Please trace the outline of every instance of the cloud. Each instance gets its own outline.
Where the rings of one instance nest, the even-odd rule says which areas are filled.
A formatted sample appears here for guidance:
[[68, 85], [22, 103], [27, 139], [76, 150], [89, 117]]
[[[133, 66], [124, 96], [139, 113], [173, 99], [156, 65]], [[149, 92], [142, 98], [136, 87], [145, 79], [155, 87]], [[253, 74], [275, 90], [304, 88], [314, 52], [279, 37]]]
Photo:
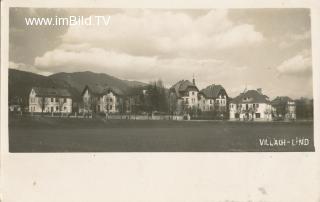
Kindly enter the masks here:
[[40, 69], [39, 69], [32, 65], [30, 65], [23, 63], [16, 63], [12, 61], [9, 61], [9, 68], [12, 69], [20, 70], [22, 71], [35, 72], [39, 74], [46, 75], [50, 75], [51, 73], [52, 72], [43, 71]]
[[61, 45], [35, 58], [34, 65], [43, 71], [49, 71], [53, 73], [62, 71], [69, 72], [90, 70], [96, 72], [103, 72], [121, 78], [145, 81], [161, 78], [170, 85], [181, 79], [191, 79], [193, 74], [202, 78], [198, 85], [203, 86], [216, 82], [223, 82], [225, 77], [236, 72], [246, 72], [248, 67], [243, 65], [237, 66], [230, 62], [224, 61], [216, 58], [214, 52], [238, 48], [242, 46], [250, 47], [259, 44], [264, 40], [264, 36], [256, 30], [253, 25], [240, 23], [235, 24], [229, 19], [227, 10], [207, 10], [200, 15], [191, 15], [186, 12], [169, 10], [127, 9], [112, 15], [108, 26], [70, 26], [67, 32], [61, 36], [62, 41]]
[[307, 30], [307, 31], [300, 33], [297, 34], [295, 33], [286, 34], [284, 39], [279, 43], [279, 48], [284, 49], [289, 48], [301, 42], [306, 42], [304, 41], [309, 40], [310, 42], [311, 34], [310, 30]]
[[[247, 67], [243, 66], [238, 66], [221, 60], [211, 59], [199, 59], [183, 57], [170, 58], [166, 58], [151, 56], [135, 56], [124, 53], [119, 53], [114, 51], [110, 51], [100, 48], [89, 48], [85, 50], [77, 51], [71, 51], [64, 46], [48, 52], [44, 55], [35, 59], [35, 66], [40, 70], [45, 72], [50, 71], [53, 73], [64, 71], [62, 72], [90, 71], [110, 74], [117, 77], [127, 79], [144, 81], [146, 82], [161, 78], [168, 85], [170, 85], [181, 79], [191, 79], [194, 73], [197, 78], [201, 78], [198, 84], [202, 87], [215, 82], [224, 82], [227, 75], [237, 74], [233, 77], [236, 78], [247, 71]], [[79, 45], [80, 49], [86, 45]]]
[[109, 26], [75, 26], [69, 27], [67, 33], [62, 36], [63, 42], [69, 44], [87, 43], [97, 47], [127, 53], [133, 55], [141, 55], [146, 56], [155, 55], [164, 57], [183, 56], [196, 56], [207, 55], [214, 51], [224, 49], [228, 49], [259, 44], [265, 39], [260, 32], [256, 31], [254, 26], [249, 24], [234, 24], [228, 17], [228, 12], [225, 10], [212, 10], [199, 16], [191, 16], [186, 13], [180, 12], [161, 10], [146, 10], [139, 9], [135, 10], [125, 10], [124, 12], [111, 15]]
[[106, 73], [120, 78], [147, 81], [162, 78], [166, 84], [170, 85], [181, 79], [190, 79], [194, 73], [200, 79], [198, 83], [202, 88], [211, 83], [224, 82], [226, 77], [235, 73], [240, 77], [243, 73], [247, 71], [248, 67], [243, 65], [236, 65], [230, 62], [222, 60], [216, 58], [214, 52], [231, 49], [254, 46], [261, 43], [264, 39], [263, 35], [255, 30], [254, 26], [249, 24], [235, 24], [229, 19], [227, 10], [211, 10], [195, 16], [180, 11], [129, 9], [112, 15], [108, 26], [70, 26], [67, 32], [61, 36], [62, 41], [61, 45], [35, 58], [34, 64], [39, 70], [53, 73], [58, 72], [92, 71]]
[[295, 76], [310, 76], [312, 72], [312, 64], [311, 55], [309, 51], [304, 50], [298, 54], [282, 62], [277, 68], [277, 69], [280, 74], [280, 75]]

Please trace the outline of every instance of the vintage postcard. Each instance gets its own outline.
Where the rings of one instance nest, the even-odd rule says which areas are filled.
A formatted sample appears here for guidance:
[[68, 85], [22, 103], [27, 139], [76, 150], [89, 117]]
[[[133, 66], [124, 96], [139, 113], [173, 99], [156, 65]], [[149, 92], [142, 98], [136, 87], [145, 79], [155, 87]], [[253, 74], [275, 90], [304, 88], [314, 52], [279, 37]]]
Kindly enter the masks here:
[[9, 152], [209, 152], [314, 151], [313, 110], [313, 93], [310, 9], [301, 8], [267, 9], [119, 9], [83, 8], [79, 9], [65, 8], [14, 8], [9, 9], [9, 62], [8, 79], [9, 137]]
[[[22, 201], [12, 191], [18, 171], [16, 166], [21, 162], [27, 163], [22, 182], [27, 188], [26, 194], [28, 201], [43, 201], [49, 192], [43, 183], [51, 183], [61, 187], [62, 182], [43, 173], [54, 172], [50, 165], [64, 164], [61, 176], [66, 176], [68, 183], [76, 184], [82, 191], [88, 189], [76, 183], [74, 179], [85, 174], [79, 171], [69, 172], [79, 166], [82, 158], [94, 163], [88, 168], [95, 173], [108, 165], [112, 165], [109, 171], [116, 171], [121, 158], [129, 159], [130, 166], [134, 168], [128, 179], [133, 180], [135, 175], [141, 176], [143, 186], [132, 192], [121, 189], [123, 196], [115, 195], [117, 189], [113, 187], [113, 194], [106, 200], [102, 197], [104, 183], [95, 185], [89, 181], [90, 188], [100, 187], [91, 194], [78, 195], [68, 194], [49, 201], [296, 201], [320, 201], [320, 195], [313, 188], [319, 188], [320, 166], [312, 168], [298, 166], [316, 164], [319, 151], [317, 107], [319, 92], [319, 41], [316, 37], [320, 30], [314, 23], [319, 21], [319, 8], [312, 3], [284, 6], [280, 2], [272, 6], [196, 6], [192, 3], [188, 6], [152, 6], [141, 3], [133, 7], [91, 2], [79, 6], [71, 4], [64, 5], [13, 3], [7, 1], [3, 6], [1, 61], [1, 141], [4, 173], [3, 201]], [[143, 189], [155, 188], [148, 179], [158, 180], [167, 193], [176, 183], [160, 180], [170, 176], [186, 181], [187, 172], [157, 175], [161, 170], [159, 163], [167, 169], [166, 165], [175, 165], [179, 168], [178, 161], [188, 169], [203, 170], [198, 173], [192, 171], [191, 183], [186, 189], [192, 196], [178, 189], [177, 193], [165, 198], [150, 193], [144, 196], [139, 194]], [[288, 168], [295, 170], [300, 177], [281, 194], [270, 179], [275, 171], [278, 179], [284, 179]], [[251, 187], [246, 191], [228, 183], [219, 177], [233, 175], [238, 186]], [[43, 164], [44, 171], [35, 170], [30, 179], [25, 178], [36, 162], [49, 162]], [[124, 183], [122, 176], [118, 182], [107, 173], [99, 177], [95, 174], [92, 179], [112, 179], [109, 183]], [[227, 196], [221, 193], [230, 189], [242, 194]], [[217, 197], [209, 194], [211, 185], [219, 192]], [[301, 189], [301, 193], [285, 198], [294, 191]], [[214, 183], [214, 178], [223, 183], [221, 187]], [[136, 196], [132, 198], [125, 198], [128, 192]], [[256, 177], [262, 184], [250, 182]], [[304, 177], [300, 174], [308, 170], [310, 174]], [[147, 165], [158, 168], [150, 171]], [[202, 164], [207, 166], [200, 168], [193, 167]], [[286, 187], [290, 180], [281, 185]], [[163, 158], [155, 162], [157, 156]], [[239, 166], [239, 172], [233, 169]], [[85, 181], [92, 178], [83, 177]]]

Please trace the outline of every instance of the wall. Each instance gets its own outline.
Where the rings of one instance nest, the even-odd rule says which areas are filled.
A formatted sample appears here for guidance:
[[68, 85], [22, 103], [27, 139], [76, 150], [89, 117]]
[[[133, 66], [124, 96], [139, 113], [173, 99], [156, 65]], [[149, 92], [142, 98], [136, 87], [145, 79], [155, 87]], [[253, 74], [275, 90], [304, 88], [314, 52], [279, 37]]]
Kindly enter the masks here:
[[72, 99], [70, 98], [66, 98], [66, 102], [64, 102], [64, 98], [55, 98], [57, 97], [52, 98], [53, 100], [53, 102], [52, 103], [51, 98], [47, 97], [44, 98], [44, 99], [36, 96], [36, 94], [33, 89], [32, 89], [29, 96], [29, 112], [42, 112], [42, 104], [44, 104], [44, 108], [43, 112], [47, 113], [48, 112], [58, 112], [71, 113], [72, 111]]
[[[248, 107], [251, 108], [253, 107], [253, 104], [257, 104], [259, 105], [253, 115], [250, 112], [249, 115], [249, 119], [252, 119], [256, 121], [270, 121], [272, 120], [271, 109], [271, 105], [266, 103], [250, 103], [249, 105], [248, 103]], [[232, 103], [230, 103], [229, 111], [230, 115], [230, 120], [236, 120], [238, 119], [234, 117], [237, 112], [236, 104]], [[246, 114], [243, 110], [247, 109], [246, 108], [246, 104], [241, 104], [241, 112], [239, 115], [240, 120], [242, 120], [246, 119]], [[260, 118], [258, 118], [256, 117], [256, 113], [260, 113]], [[265, 113], [268, 112], [270, 113]]]
[[[111, 92], [106, 95], [103, 95], [99, 100], [99, 111], [102, 112], [108, 112], [107, 106], [108, 108], [109, 106], [109, 112], [112, 113], [118, 112], [117, 105], [117, 97]], [[111, 105], [111, 110], [110, 108]]]

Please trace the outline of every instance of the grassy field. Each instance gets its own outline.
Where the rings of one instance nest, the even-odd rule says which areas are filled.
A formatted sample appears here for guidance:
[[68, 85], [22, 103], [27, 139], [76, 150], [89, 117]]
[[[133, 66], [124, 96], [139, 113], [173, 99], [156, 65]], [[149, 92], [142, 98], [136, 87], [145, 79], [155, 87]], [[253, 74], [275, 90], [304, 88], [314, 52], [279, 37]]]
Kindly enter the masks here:
[[[277, 151], [281, 152], [314, 151], [313, 140], [313, 122], [294, 122], [290, 123], [278, 122], [265, 122], [261, 123], [251, 122], [207, 121], [148, 121], [120, 120], [86, 119], [53, 118], [31, 117], [17, 117], [9, 117], [9, 148], [10, 152], [234, 152], [238, 151], [243, 152], [257, 152], [264, 151], [268, 152]], [[297, 145], [287, 144], [283, 146], [260, 145], [263, 138], [273, 143], [278, 140], [295, 141], [301, 139], [308, 139], [308, 144]]]

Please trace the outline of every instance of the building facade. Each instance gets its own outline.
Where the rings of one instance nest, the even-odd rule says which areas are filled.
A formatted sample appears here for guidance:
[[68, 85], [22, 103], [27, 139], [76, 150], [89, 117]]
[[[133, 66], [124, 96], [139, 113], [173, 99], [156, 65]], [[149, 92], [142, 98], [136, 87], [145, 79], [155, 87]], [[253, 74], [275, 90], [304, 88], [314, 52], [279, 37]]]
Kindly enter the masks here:
[[116, 113], [120, 111], [123, 104], [122, 96], [122, 92], [119, 90], [114, 88], [108, 87], [103, 88], [99, 87], [90, 87], [87, 85], [84, 89], [82, 95], [82, 100], [83, 104], [81, 108], [80, 109], [80, 113], [83, 112], [87, 113], [90, 112], [90, 113], [95, 112], [100, 113], [98, 112], [109, 113]]
[[34, 87], [30, 90], [29, 97], [29, 112], [33, 112], [42, 113], [42, 112], [49, 113], [71, 113], [72, 111], [72, 99], [71, 95], [67, 89], [46, 88]]
[[169, 90], [169, 99], [170, 111], [173, 113], [181, 114], [186, 112], [189, 110], [197, 110], [198, 108], [198, 95], [199, 91], [196, 85], [195, 86], [195, 81], [194, 78], [192, 83], [188, 80], [182, 80], [173, 85]]
[[273, 109], [273, 115], [276, 119], [281, 120], [295, 120], [296, 118], [296, 105], [295, 101], [290, 98], [286, 96], [278, 96], [271, 102]]
[[255, 121], [271, 121], [272, 119], [272, 108], [271, 103], [269, 100], [268, 96], [267, 96], [263, 94], [261, 89], [256, 89], [258, 90], [249, 90], [242, 93], [238, 96], [231, 100], [229, 106], [229, 112], [230, 120], [234, 120]]
[[182, 80], [178, 82], [169, 89], [169, 95], [170, 111], [179, 114], [187, 113], [188, 114], [196, 114], [198, 115], [203, 112], [213, 112], [216, 114], [215, 116], [227, 117], [228, 113], [228, 96], [226, 91], [221, 85], [217, 85], [213, 84], [208, 86], [200, 91], [199, 91], [194, 78], [192, 82], [186, 80]]
[[228, 96], [226, 90], [220, 85], [218, 85], [212, 84], [201, 90], [199, 94], [199, 107], [202, 111], [206, 112], [211, 111], [221, 112], [223, 113], [227, 112], [228, 106]]

